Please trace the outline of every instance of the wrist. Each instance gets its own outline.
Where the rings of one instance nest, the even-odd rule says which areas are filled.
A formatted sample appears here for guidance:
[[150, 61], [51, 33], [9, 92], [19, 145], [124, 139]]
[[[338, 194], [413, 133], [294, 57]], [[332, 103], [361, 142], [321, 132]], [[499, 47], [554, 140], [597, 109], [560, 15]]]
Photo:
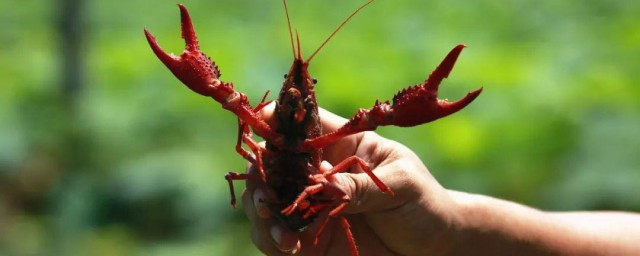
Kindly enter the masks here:
[[428, 221], [435, 228], [434, 230], [440, 230], [432, 233], [435, 235], [430, 237], [427, 243], [429, 249], [427, 254], [443, 256], [446, 255], [456, 255], [457, 248], [464, 245], [468, 237], [467, 232], [469, 224], [465, 218], [466, 206], [464, 197], [468, 194], [450, 190], [443, 189], [444, 193], [439, 196], [436, 204], [433, 200], [423, 200], [424, 206], [430, 208], [430, 212], [434, 213], [437, 217]]
[[458, 248], [469, 246], [472, 242], [474, 238], [473, 234], [477, 224], [473, 222], [478, 218], [470, 217], [478, 213], [473, 209], [478, 208], [478, 202], [475, 195], [452, 190], [447, 190], [448, 194], [452, 201], [452, 210], [449, 218], [450, 222], [449, 228], [450, 238], [448, 249], [440, 255], [457, 255], [458, 251]]
[[533, 208], [487, 196], [454, 191], [449, 191], [455, 203], [459, 217], [456, 224], [457, 230], [455, 238], [454, 236], [455, 245], [448, 255], [484, 255], [509, 254], [509, 252], [517, 252], [521, 255], [545, 255], [550, 252], [540, 245], [544, 244], [543, 239], [545, 233], [549, 232], [550, 222], [546, 213]]

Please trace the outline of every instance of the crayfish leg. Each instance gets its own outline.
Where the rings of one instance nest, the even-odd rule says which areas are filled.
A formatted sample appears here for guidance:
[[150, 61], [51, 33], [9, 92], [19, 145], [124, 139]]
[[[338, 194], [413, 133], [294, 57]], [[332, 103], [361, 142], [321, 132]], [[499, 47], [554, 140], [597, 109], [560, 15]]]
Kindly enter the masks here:
[[244, 173], [232, 172], [228, 172], [224, 177], [224, 178], [229, 184], [229, 194], [231, 194], [231, 206], [233, 206], [233, 208], [236, 208], [236, 193], [234, 188], [233, 187], [233, 181], [236, 180], [249, 180], [256, 181], [260, 178], [254, 173]]
[[230, 190], [231, 200], [230, 202], [233, 207], [236, 208], [236, 198], [233, 183], [234, 180], [246, 180], [254, 177], [256, 176], [251, 174], [232, 172], [230, 172], [225, 175], [225, 178], [228, 182]]
[[[328, 222], [333, 218], [339, 215], [344, 209], [348, 204], [350, 201], [350, 199], [348, 195], [344, 194], [340, 199], [340, 202], [331, 210], [327, 216], [320, 225], [315, 235], [314, 240], [314, 245], [318, 245], [319, 238], [323, 232]], [[326, 206], [328, 205], [323, 205], [323, 209]]]
[[[248, 124], [244, 121], [238, 117], [238, 137], [235, 149], [242, 157], [257, 167], [263, 182], [266, 182], [266, 175], [263, 167], [262, 158], [262, 153], [265, 149], [262, 147], [252, 138], [253, 134], [252, 134]], [[261, 110], [272, 101], [265, 101], [270, 91], [267, 90], [259, 104], [253, 109], [253, 113], [259, 114]], [[242, 147], [242, 142], [248, 145], [252, 152], [250, 152]]]
[[298, 207], [298, 205], [299, 205], [311, 195], [315, 194], [323, 190], [324, 186], [324, 184], [320, 183], [312, 185], [311, 185], [305, 188], [291, 205], [281, 211], [282, 215], [288, 216], [292, 214]]
[[307, 219], [316, 214], [320, 213], [320, 211], [321, 211], [327, 207], [328, 207], [328, 204], [317, 204], [309, 207], [303, 216], [303, 219]]
[[[345, 233], [351, 252], [352, 256], [357, 256], [359, 255], [356, 247], [354, 238], [352, 233], [350, 229], [350, 226], [347, 220], [344, 216], [340, 216], [339, 215], [350, 202], [350, 198], [345, 194], [340, 199], [340, 201], [335, 208], [332, 209], [327, 216], [320, 225], [314, 237], [314, 246], [317, 246], [320, 236], [321, 236], [330, 220], [334, 219], [334, 218], [339, 216], [339, 222]], [[327, 205], [323, 205], [323, 209], [324, 207]]]
[[[258, 144], [252, 137], [252, 134], [249, 128], [248, 124], [240, 119], [238, 119], [238, 137], [235, 149], [242, 157], [257, 167], [261, 178], [263, 182], [266, 182], [266, 175], [263, 166], [262, 157], [262, 153], [265, 149]], [[250, 152], [242, 147], [243, 142], [248, 145], [252, 152]]]
[[344, 231], [348, 241], [352, 256], [357, 256], [359, 255], [355, 242], [355, 240], [352, 233], [350, 229], [350, 225], [348, 221], [345, 217], [341, 216], [339, 222], [340, 220], [340, 224]]
[[394, 192], [379, 179], [373, 172], [367, 163], [362, 159], [357, 156], [352, 156], [347, 158], [338, 164], [334, 166], [331, 170], [323, 174], [323, 176], [328, 177], [332, 176], [335, 174], [343, 171], [355, 164], [358, 164], [367, 175], [373, 180], [376, 185], [382, 192], [394, 195]]
[[250, 152], [242, 147], [242, 143], [246, 135], [250, 135], [250, 133], [248, 129], [248, 125], [242, 121], [243, 120], [238, 119], [238, 135], [237, 142], [235, 148], [236, 152], [242, 156], [245, 159], [251, 163], [255, 165], [257, 160], [255, 155], [254, 155]]

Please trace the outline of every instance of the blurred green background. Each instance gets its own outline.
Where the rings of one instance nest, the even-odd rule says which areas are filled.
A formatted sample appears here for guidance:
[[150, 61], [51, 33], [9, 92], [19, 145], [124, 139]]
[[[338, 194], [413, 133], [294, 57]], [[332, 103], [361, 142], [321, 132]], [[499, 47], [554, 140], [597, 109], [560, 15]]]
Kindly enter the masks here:
[[[241, 209], [231, 209], [224, 172], [244, 170], [245, 163], [234, 151], [237, 120], [216, 103], [189, 91], [154, 57], [143, 36], [143, 27], [149, 28], [166, 50], [178, 53], [183, 50], [179, 30], [179, 15], [175, 1], [9, 0], [0, 3], [0, 255], [259, 255], [249, 240], [249, 224]], [[438, 180], [447, 188], [501, 197], [548, 210], [640, 210], [640, 17], [640, 1], [615, 0], [581, 1], [486, 1], [401, 1], [379, 0], [354, 18], [314, 60], [309, 71], [318, 79], [317, 95], [320, 106], [344, 116], [352, 116], [359, 107], [370, 107], [376, 99], [390, 99], [399, 88], [421, 82], [455, 44], [468, 44], [450, 78], [441, 87], [441, 96], [455, 99], [483, 85], [484, 93], [464, 111], [432, 124], [410, 128], [383, 127], [378, 133], [403, 143], [417, 152]], [[183, 1], [191, 12], [202, 47], [220, 66], [225, 81], [231, 81], [256, 104], [267, 89], [277, 93], [292, 60], [282, 3], [276, 0]], [[299, 30], [304, 53], [308, 55], [363, 0], [290, 0], [293, 26]]]

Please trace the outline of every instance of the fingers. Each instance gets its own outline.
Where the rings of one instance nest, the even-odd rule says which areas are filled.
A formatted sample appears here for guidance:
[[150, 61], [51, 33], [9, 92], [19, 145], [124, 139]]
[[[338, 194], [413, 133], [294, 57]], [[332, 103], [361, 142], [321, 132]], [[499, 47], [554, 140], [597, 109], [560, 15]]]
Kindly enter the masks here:
[[[251, 231], [251, 237], [252, 241], [258, 249], [262, 252], [267, 255], [294, 255], [298, 253], [301, 249], [301, 245], [298, 239], [290, 232], [282, 231], [280, 226], [274, 225], [276, 226], [267, 233], [271, 236], [265, 236], [264, 230], [262, 230], [254, 226]], [[284, 246], [284, 243], [291, 243], [290, 246], [283, 249], [279, 247]]]
[[424, 177], [417, 175], [416, 170], [412, 170], [415, 164], [409, 163], [410, 159], [404, 159], [381, 165], [372, 171], [391, 190], [396, 194], [383, 193], [367, 173], [338, 173], [334, 175], [335, 184], [345, 192], [350, 198], [350, 202], [344, 210], [345, 213], [351, 214], [371, 212], [379, 212], [396, 208], [409, 202], [417, 201], [424, 189]]
[[279, 224], [275, 222], [266, 204], [266, 199], [268, 195], [264, 188], [258, 188], [252, 190], [248, 188], [243, 192], [242, 199], [243, 207], [247, 216], [253, 225], [251, 233], [251, 238], [254, 244], [264, 253], [268, 255], [291, 255], [297, 253], [300, 249], [300, 242], [297, 233], [289, 231], [284, 228]]
[[291, 231], [286, 230], [285, 228], [278, 224], [275, 224], [270, 227], [269, 233], [272, 243], [273, 241], [272, 245], [276, 247], [278, 251], [284, 254], [293, 254], [297, 253], [300, 249], [300, 242], [297, 234]]
[[291, 250], [283, 250], [279, 249], [272, 243], [268, 240], [269, 238], [265, 239], [264, 233], [260, 229], [253, 227], [251, 231], [251, 237], [252, 241], [257, 248], [266, 255], [293, 255], [297, 254], [300, 250], [300, 246], [299, 241]]
[[366, 173], [339, 173], [335, 175], [336, 184], [345, 191], [350, 198], [350, 202], [344, 210], [345, 213], [351, 214], [382, 211], [400, 206], [407, 201], [398, 198], [402, 195], [398, 192], [399, 188], [398, 184], [403, 182], [395, 177], [394, 173], [377, 170], [375, 173], [391, 190], [395, 192], [395, 196], [387, 193], [383, 193], [376, 185]]

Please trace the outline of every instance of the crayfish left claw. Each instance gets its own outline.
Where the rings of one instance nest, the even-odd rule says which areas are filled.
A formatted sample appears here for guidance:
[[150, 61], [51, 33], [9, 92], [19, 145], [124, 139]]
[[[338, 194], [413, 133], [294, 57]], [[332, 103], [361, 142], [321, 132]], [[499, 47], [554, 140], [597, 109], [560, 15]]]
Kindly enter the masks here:
[[432, 93], [436, 96], [438, 91], [439, 86], [443, 79], [448, 77], [456, 62], [461, 52], [467, 45], [459, 44], [451, 50], [443, 60], [439, 66], [431, 73], [425, 82], [425, 86], [428, 92]]
[[394, 96], [391, 115], [393, 120], [392, 124], [398, 126], [413, 126], [427, 123], [454, 113], [460, 110], [469, 104], [482, 92], [482, 88], [468, 93], [465, 97], [455, 102], [450, 103], [446, 100], [437, 99], [439, 86], [443, 79], [448, 77], [457, 59], [465, 45], [460, 44], [453, 48], [447, 55], [440, 64], [429, 76], [424, 83], [404, 89]]
[[182, 36], [185, 41], [185, 50], [181, 55], [177, 56], [165, 52], [158, 44], [154, 36], [146, 29], [144, 31], [147, 39], [154, 53], [171, 71], [175, 76], [192, 90], [204, 96], [211, 96], [210, 85], [220, 77], [220, 72], [217, 66], [200, 50], [191, 19], [187, 10], [182, 4], [178, 4], [181, 15], [181, 22]]
[[199, 47], [196, 34], [194, 29], [193, 24], [187, 9], [184, 5], [178, 4], [180, 10], [181, 16], [181, 27], [182, 37], [185, 41], [185, 47], [186, 51], [190, 51], [199, 50]]
[[317, 148], [321, 148], [343, 137], [360, 132], [375, 130], [378, 126], [391, 125], [405, 127], [418, 125], [430, 122], [452, 114], [460, 110], [470, 104], [482, 92], [482, 88], [468, 93], [464, 98], [454, 102], [449, 102], [446, 100], [438, 99], [438, 92], [439, 86], [443, 79], [448, 77], [458, 57], [465, 46], [461, 44], [453, 48], [447, 55], [440, 64], [429, 76], [423, 83], [403, 89], [394, 96], [392, 104], [388, 101], [382, 102], [376, 101], [375, 105], [369, 109], [362, 109], [344, 125], [335, 131], [316, 138], [307, 139], [301, 147], [302, 149]]

